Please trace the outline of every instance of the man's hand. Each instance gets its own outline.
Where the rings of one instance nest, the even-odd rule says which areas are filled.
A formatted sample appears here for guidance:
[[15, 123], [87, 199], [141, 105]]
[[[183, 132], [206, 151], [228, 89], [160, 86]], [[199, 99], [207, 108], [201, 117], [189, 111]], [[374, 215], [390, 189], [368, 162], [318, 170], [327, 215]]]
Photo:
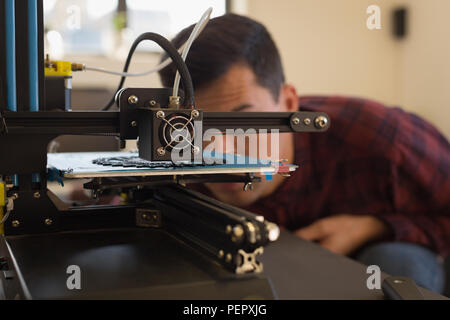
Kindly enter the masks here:
[[295, 231], [296, 235], [304, 239], [318, 242], [322, 246], [333, 252], [344, 255], [348, 255], [369, 241], [378, 239], [385, 235], [389, 230], [387, 226], [382, 221], [375, 217], [367, 215], [362, 216], [342, 214], [321, 219], [306, 227]]

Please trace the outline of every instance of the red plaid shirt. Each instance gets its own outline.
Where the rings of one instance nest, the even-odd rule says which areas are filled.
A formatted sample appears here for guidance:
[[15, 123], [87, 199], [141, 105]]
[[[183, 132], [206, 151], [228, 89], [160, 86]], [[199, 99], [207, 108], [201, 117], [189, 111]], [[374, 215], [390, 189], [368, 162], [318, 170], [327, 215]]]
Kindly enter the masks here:
[[327, 133], [300, 133], [295, 135], [295, 162], [299, 167], [274, 193], [245, 209], [260, 214], [292, 231], [306, 226], [319, 219], [336, 214], [373, 215], [384, 221], [392, 229], [392, 241], [410, 242], [426, 246], [444, 256], [449, 253], [450, 239], [450, 144], [432, 125], [415, 115], [406, 112], [398, 108], [388, 108], [379, 103], [363, 99], [331, 96], [327, 97], [304, 96], [300, 98], [300, 111], [319, 111], [327, 113], [331, 120], [331, 125]]

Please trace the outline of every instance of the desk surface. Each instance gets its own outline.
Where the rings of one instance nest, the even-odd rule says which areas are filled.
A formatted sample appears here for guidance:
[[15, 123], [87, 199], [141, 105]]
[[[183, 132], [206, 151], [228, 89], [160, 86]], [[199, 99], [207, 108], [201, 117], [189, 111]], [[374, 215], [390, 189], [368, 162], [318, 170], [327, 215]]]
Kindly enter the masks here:
[[[385, 299], [381, 289], [369, 290], [365, 284], [369, 276], [366, 272], [366, 266], [349, 258], [332, 253], [316, 244], [301, 239], [288, 232], [282, 232], [279, 240], [267, 247], [261, 260], [264, 264], [265, 273], [269, 275], [279, 299], [363, 299], [374, 300]], [[420, 287], [425, 299], [446, 299], [446, 298]], [[382, 274], [382, 280], [389, 275]]]
[[[26, 237], [10, 237], [7, 241], [15, 255], [18, 265], [22, 265], [22, 274], [33, 296], [37, 298], [49, 298], [53, 295], [64, 297], [68, 293], [54, 284], [64, 287], [67, 276], [64, 269], [71, 264], [79, 264], [86, 267], [85, 274], [105, 290], [119, 284], [123, 287], [130, 285], [137, 287], [146, 287], [147, 276], [144, 280], [142, 274], [154, 275], [158, 272], [157, 280], [162, 284], [169, 280], [164, 278], [164, 266], [155, 266], [152, 262], [159, 258], [167, 259], [183, 270], [190, 267], [187, 256], [170, 244], [173, 254], [155, 249], [161, 247], [161, 231], [141, 229], [111, 231], [83, 232], [32, 236]], [[365, 266], [348, 258], [330, 252], [315, 244], [303, 240], [287, 232], [282, 232], [279, 240], [265, 248], [265, 253], [260, 260], [264, 262], [264, 272], [269, 279], [278, 299], [384, 299], [381, 290], [369, 290], [366, 286], [367, 275]], [[421, 288], [426, 299], [445, 299], [445, 298]], [[199, 268], [187, 275], [193, 279], [204, 272]], [[113, 279], [112, 283], [104, 283], [106, 279]], [[192, 299], [192, 295], [185, 298]]]

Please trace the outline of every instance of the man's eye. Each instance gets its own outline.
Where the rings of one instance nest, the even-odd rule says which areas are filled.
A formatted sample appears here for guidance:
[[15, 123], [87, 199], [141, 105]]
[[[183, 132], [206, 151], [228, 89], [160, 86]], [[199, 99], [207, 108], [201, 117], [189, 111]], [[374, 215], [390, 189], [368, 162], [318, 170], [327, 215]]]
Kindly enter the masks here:
[[241, 105], [232, 109], [232, 111], [238, 112], [245, 111], [253, 111], [251, 110], [255, 107], [253, 106], [248, 104], [244, 104], [242, 105]]

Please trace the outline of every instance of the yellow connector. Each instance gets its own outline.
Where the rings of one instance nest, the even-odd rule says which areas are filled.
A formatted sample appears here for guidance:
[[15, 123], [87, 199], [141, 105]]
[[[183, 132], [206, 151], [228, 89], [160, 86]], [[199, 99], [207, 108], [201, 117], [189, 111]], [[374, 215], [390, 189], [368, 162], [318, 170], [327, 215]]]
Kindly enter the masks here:
[[128, 195], [125, 193], [120, 193], [120, 204], [123, 205], [128, 204]]
[[0, 207], [2, 207], [6, 205], [6, 189], [5, 184], [4, 182], [0, 182]]
[[45, 60], [45, 76], [72, 76], [72, 67], [71, 62], [67, 61], [55, 61]]

